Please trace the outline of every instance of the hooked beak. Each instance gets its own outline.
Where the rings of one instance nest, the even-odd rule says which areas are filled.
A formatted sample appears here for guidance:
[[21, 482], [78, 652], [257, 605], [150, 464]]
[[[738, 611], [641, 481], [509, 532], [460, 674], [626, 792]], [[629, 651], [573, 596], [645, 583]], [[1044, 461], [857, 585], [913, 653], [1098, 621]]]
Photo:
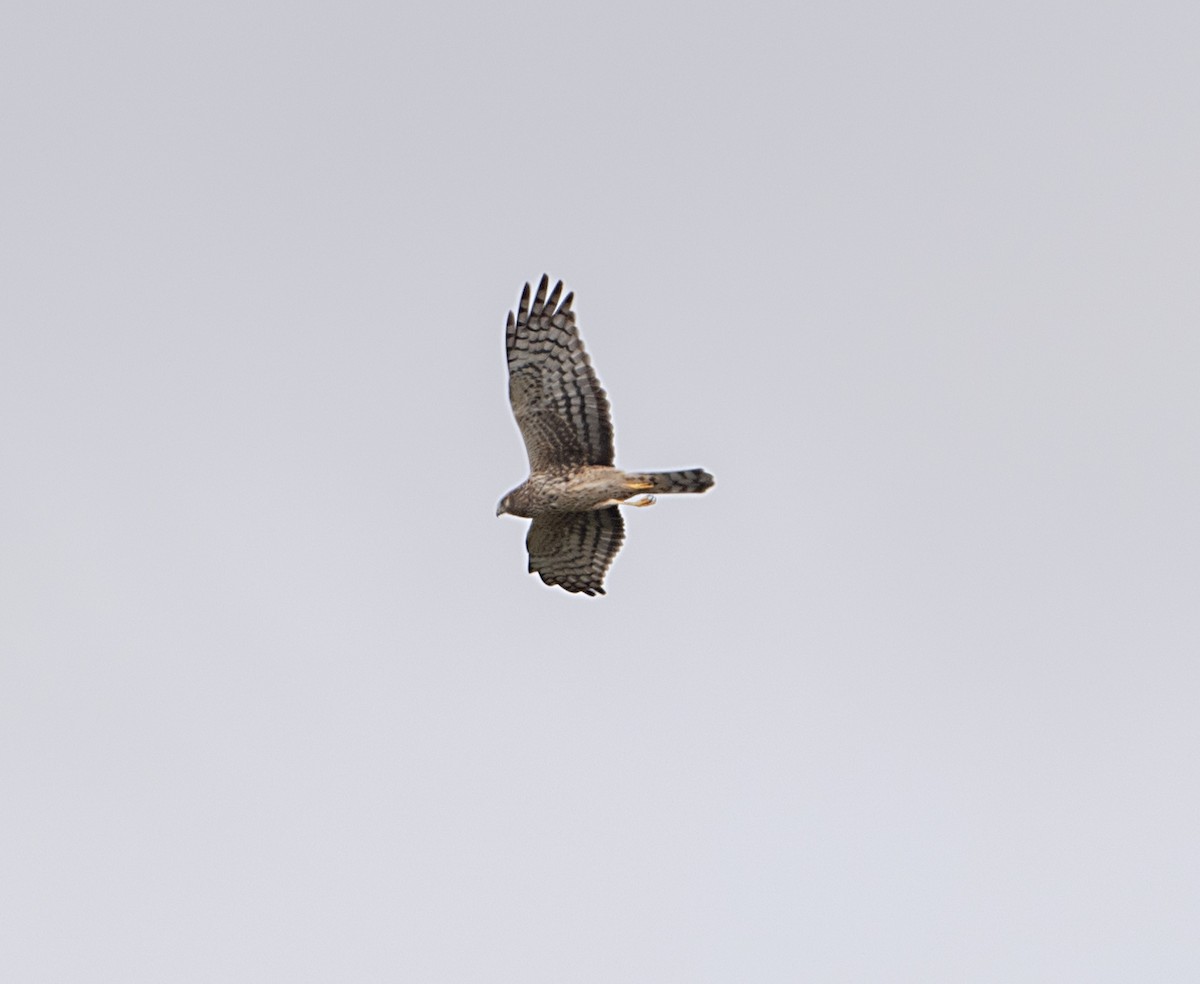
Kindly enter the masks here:
[[497, 507], [496, 513], [497, 518], [506, 512], [502, 502]]

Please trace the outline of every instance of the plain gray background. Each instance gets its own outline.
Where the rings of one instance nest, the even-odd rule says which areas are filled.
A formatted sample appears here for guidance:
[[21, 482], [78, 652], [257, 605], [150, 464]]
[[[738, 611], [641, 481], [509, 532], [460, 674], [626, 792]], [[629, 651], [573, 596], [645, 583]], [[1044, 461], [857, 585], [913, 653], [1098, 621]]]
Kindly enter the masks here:
[[[7, 3], [0, 26], [2, 250], [0, 561], [0, 976], [9, 981], [822, 982], [1194, 981], [1200, 977], [1199, 362], [1200, 356], [1200, 16], [1194, 3], [579, 5], [254, 3]], [[525, 574], [524, 523], [492, 516], [499, 496], [526, 476], [523, 449], [506, 401], [502, 326], [524, 282], [547, 271], [576, 291], [582, 333], [614, 405], [619, 465], [710, 468], [715, 491], [634, 511], [604, 599], [573, 598]]]

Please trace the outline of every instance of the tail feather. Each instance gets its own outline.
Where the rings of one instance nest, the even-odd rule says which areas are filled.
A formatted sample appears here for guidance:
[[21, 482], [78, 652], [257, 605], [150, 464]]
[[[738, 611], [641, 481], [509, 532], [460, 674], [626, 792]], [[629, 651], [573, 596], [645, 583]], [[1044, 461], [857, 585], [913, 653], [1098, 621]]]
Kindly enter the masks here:
[[701, 468], [687, 470], [649, 473], [635, 473], [627, 476], [631, 484], [635, 484], [639, 491], [646, 491], [663, 494], [684, 493], [703, 493], [713, 486], [715, 481], [712, 475]]

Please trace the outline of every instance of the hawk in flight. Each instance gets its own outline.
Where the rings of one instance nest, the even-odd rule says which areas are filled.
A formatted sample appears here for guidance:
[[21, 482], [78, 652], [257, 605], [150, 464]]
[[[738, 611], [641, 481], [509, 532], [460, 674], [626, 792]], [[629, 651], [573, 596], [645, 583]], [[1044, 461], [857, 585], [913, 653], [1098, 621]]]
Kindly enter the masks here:
[[608, 400], [579, 338], [570, 292], [560, 301], [563, 286], [560, 280], [548, 295], [548, 278], [543, 275], [531, 305], [530, 284], [525, 285], [517, 312], [507, 315], [507, 353], [510, 401], [529, 456], [530, 478], [502, 498], [496, 513], [532, 518], [526, 541], [530, 572], [537, 572], [545, 583], [588, 595], [604, 594], [603, 579], [624, 538], [624, 523], [617, 505], [651, 506], [655, 501], [654, 493], [703, 493], [715, 483], [712, 475], [702, 469], [629, 474], [614, 467], [614, 447]]

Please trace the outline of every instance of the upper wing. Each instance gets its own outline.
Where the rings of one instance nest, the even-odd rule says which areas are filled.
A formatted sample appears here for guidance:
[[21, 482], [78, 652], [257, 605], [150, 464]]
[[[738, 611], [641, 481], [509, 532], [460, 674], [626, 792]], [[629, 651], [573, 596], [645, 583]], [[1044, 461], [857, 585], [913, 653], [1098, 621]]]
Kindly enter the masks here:
[[617, 506], [604, 509], [573, 513], [547, 513], [534, 518], [529, 529], [526, 544], [529, 555], [529, 571], [538, 573], [546, 584], [560, 586], [570, 592], [582, 592], [590, 596], [605, 593], [602, 586], [605, 574], [623, 543], [625, 524]]
[[582, 464], [612, 465], [614, 457], [613, 438], [608, 401], [578, 336], [570, 292], [559, 306], [563, 284], [559, 281], [547, 299], [548, 278], [543, 275], [531, 307], [529, 283], [525, 284], [517, 314], [509, 313], [507, 324], [507, 354], [510, 376], [509, 399], [525, 443], [532, 473], [558, 466]]

